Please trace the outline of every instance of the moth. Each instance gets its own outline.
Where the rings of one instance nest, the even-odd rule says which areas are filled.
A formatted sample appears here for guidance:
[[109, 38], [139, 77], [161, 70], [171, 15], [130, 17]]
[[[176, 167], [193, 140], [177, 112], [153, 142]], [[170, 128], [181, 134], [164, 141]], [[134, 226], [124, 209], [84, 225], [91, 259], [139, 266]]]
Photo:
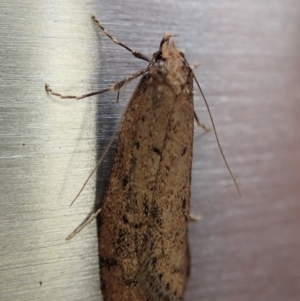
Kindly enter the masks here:
[[161, 41], [159, 49], [153, 56], [130, 100], [125, 113], [113, 161], [109, 183], [100, 215], [99, 244], [102, 290], [105, 300], [157, 301], [162, 300], [182, 300], [189, 273], [188, 219], [189, 215], [194, 118], [193, 97], [193, 74], [184, 57], [170, 40], [170, 35], [165, 35]]
[[142, 76], [126, 108], [115, 152], [108, 184], [102, 207], [93, 217], [99, 213], [100, 224], [99, 231], [99, 247], [101, 282], [102, 293], [105, 301], [182, 301], [190, 272], [190, 260], [188, 238], [188, 224], [190, 207], [194, 125], [194, 117], [198, 124], [205, 128], [196, 117], [194, 112], [193, 81], [195, 79], [204, 98], [204, 96], [191, 68], [182, 52], [178, 50], [170, 34], [164, 35], [157, 50], [150, 59], [146, 56], [130, 48], [111, 36], [93, 15], [93, 20], [112, 41], [127, 49], [136, 57], [149, 62], [146, 67], [118, 83], [103, 90], [78, 96], [65, 96], [53, 91], [47, 84], [46, 91], [62, 98], [75, 98], [80, 99], [109, 91], [119, 91], [127, 83], [140, 76]]

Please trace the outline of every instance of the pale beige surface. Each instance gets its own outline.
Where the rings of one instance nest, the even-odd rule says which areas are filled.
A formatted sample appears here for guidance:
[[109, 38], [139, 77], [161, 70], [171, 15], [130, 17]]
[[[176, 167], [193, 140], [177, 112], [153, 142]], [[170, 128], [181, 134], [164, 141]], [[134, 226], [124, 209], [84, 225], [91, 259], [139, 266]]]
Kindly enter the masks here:
[[[43, 86], [45, 81], [58, 91], [79, 94], [114, 83], [145, 65], [98, 33], [90, 20], [90, 14], [94, 13], [112, 33], [124, 42], [148, 55], [155, 51], [163, 34], [167, 31], [178, 35], [177, 44], [191, 62], [200, 60], [201, 64], [196, 73], [209, 101], [222, 145], [242, 191], [243, 199], [239, 198], [222, 160], [213, 135], [202, 135], [201, 128], [195, 131], [193, 172], [192, 205], [193, 213], [202, 213], [202, 221], [192, 224], [190, 234], [192, 257], [192, 270], [186, 300], [298, 301], [300, 297], [300, 204], [300, 104], [300, 34], [300, 1], [193, 1], [145, 1], [141, 2], [101, 1], [53, 1], [1, 2], [0, 7], [0, 91], [0, 171], [0, 300], [90, 300], [100, 300], [96, 224], [91, 225], [67, 244], [64, 239], [84, 218], [94, 205], [95, 195], [94, 178], [71, 210], [68, 205], [86, 178], [110, 138], [133, 87], [121, 93], [121, 104], [115, 105], [115, 94], [105, 95], [80, 102], [58, 100], [46, 95]], [[207, 113], [198, 92], [196, 92], [196, 110], [200, 118], [209, 124]], [[99, 173], [100, 191], [107, 178], [108, 168], [106, 163]]]

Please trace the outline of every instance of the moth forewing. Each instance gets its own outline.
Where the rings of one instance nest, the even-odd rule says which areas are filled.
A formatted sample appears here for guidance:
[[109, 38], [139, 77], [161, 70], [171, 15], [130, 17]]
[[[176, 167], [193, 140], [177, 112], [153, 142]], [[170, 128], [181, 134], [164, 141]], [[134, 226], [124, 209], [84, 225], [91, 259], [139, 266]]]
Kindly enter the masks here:
[[127, 107], [116, 149], [107, 190], [100, 215], [99, 240], [102, 290], [105, 300], [156, 300], [182, 300], [189, 272], [188, 229], [187, 225], [189, 212], [194, 115], [193, 96], [193, 73], [174, 44], [165, 35], [159, 51], [155, 53], [149, 65], [149, 72], [142, 77]]

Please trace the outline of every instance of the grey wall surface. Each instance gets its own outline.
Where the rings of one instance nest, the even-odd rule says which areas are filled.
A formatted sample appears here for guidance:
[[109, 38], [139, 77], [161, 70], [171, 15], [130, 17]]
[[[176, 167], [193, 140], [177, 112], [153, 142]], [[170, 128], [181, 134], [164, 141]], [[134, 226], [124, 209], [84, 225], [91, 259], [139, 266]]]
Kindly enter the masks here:
[[[185, 300], [228, 301], [292, 301], [300, 300], [300, 101], [300, 2], [295, 0], [283, 1], [278, 0], [252, 1], [248, 0], [204, 1], [195, 0], [177, 1], [1, 1], [0, 6], [0, 282], [0, 300], [52, 301], [101, 300], [99, 276], [97, 230], [95, 221], [68, 243], [65, 239], [100, 201], [107, 180], [112, 149], [97, 175], [92, 178], [75, 204], [70, 209], [69, 204], [81, 187], [111, 138], [134, 87], [130, 85], [121, 92], [120, 103], [116, 104], [116, 95], [112, 93], [79, 101], [57, 99], [46, 94], [43, 87], [46, 81], [53, 89], [66, 93], [79, 94], [103, 88], [120, 80], [145, 66], [144, 62], [135, 59], [100, 33], [90, 19], [91, 13], [95, 14], [114, 36], [130, 46], [150, 56], [157, 50], [161, 38], [166, 31], [178, 35], [175, 41], [191, 63], [200, 60], [202, 65], [195, 71], [209, 102], [223, 149], [238, 182], [242, 195], [240, 199], [219, 152], [213, 133], [204, 134], [200, 128], [195, 129], [192, 197], [191, 201], [193, 213], [202, 215], [202, 221], [190, 224], [190, 237], [192, 269]], [[210, 121], [199, 92], [195, 89], [195, 110], [202, 121], [209, 125]]]

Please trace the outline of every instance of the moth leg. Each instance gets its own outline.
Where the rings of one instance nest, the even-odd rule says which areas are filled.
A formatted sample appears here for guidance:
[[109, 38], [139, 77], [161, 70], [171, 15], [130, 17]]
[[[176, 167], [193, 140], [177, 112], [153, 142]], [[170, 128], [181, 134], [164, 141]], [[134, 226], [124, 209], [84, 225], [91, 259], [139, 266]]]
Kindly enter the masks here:
[[199, 119], [195, 111], [194, 112], [194, 117], [198, 126], [202, 127], [205, 131], [210, 131], [211, 129], [211, 128], [202, 123]]
[[[204, 100], [206, 106], [210, 117], [215, 135], [219, 148], [225, 164], [233, 180], [236, 187], [238, 193], [241, 198], [241, 193], [239, 189], [239, 187], [235, 178], [232, 172], [226, 159], [220, 143], [216, 129], [216, 127], [207, 101], [205, 96], [197, 79], [195, 76], [195, 74], [193, 74], [194, 79]], [[198, 118], [194, 111], [194, 115], [197, 121]]]
[[114, 85], [109, 86], [108, 88], [93, 92], [81, 95], [82, 96], [68, 95], [64, 95], [60, 93], [54, 91], [50, 88], [48, 84], [45, 84], [45, 91], [55, 96], [59, 97], [63, 99], [76, 99], [78, 100], [92, 96], [104, 93], [110, 91], [118, 91], [125, 85], [131, 81], [142, 75], [148, 71], [150, 67], [147, 67], [131, 75]]
[[[202, 123], [199, 119], [195, 111], [194, 112], [194, 117], [198, 126], [202, 127], [205, 131], [210, 131], [211, 129], [211, 128]], [[194, 64], [190, 65], [190, 67], [193, 71], [200, 65], [200, 61], [195, 62]]]
[[124, 44], [114, 37], [109, 34], [109, 33], [104, 27], [96, 18], [93, 14], [91, 17], [94, 22], [95, 23], [96, 23], [106, 36], [112, 40], [115, 44], [119, 45], [124, 48], [128, 50], [128, 51], [132, 53], [132, 55], [139, 59], [146, 60], [144, 61], [150, 62], [150, 59], [145, 55], [141, 53], [136, 51], [137, 50], [132, 49]]
[[66, 239], [66, 240], [70, 240], [71, 239], [83, 229], [89, 224], [100, 214], [101, 210], [101, 208], [99, 209], [95, 212], [91, 214], [90, 215], [85, 222], [76, 228]]
[[202, 216], [201, 215], [197, 215], [190, 213], [188, 217], [190, 221], [198, 221], [202, 219]]
[[193, 71], [194, 70], [199, 66], [200, 66], [201, 62], [199, 61], [195, 62], [194, 64], [190, 65], [190, 67]]
[[117, 94], [117, 104], [119, 102], [120, 90], [119, 90]]

